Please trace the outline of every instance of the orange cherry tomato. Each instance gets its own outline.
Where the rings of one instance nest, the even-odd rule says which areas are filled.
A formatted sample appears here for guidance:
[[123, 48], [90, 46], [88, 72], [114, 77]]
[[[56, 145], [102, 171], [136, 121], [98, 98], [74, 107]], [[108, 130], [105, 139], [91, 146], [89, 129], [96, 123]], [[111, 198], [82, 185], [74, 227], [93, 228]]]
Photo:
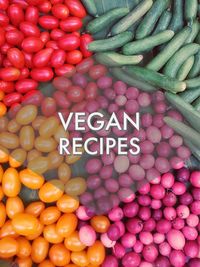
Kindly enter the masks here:
[[32, 260], [36, 263], [40, 263], [45, 260], [48, 254], [49, 247], [49, 243], [46, 239], [42, 237], [39, 237], [35, 239], [32, 244], [32, 249], [31, 256]]
[[64, 238], [60, 235], [57, 233], [56, 228], [56, 224], [51, 224], [53, 225], [48, 225], [44, 227], [43, 234], [44, 237], [48, 242], [53, 244], [57, 244], [62, 242]]
[[27, 239], [23, 237], [19, 237], [18, 239], [17, 237], [17, 240], [19, 247], [17, 254], [17, 257], [24, 259], [30, 256], [31, 252], [31, 245], [29, 241]]
[[39, 201], [35, 202], [33, 202], [28, 205], [25, 210], [26, 213], [31, 214], [36, 217], [40, 216], [40, 215], [45, 208], [45, 206], [43, 202]]
[[44, 227], [44, 225], [39, 222], [38, 226], [35, 232], [33, 232], [35, 233], [27, 236], [25, 237], [29, 240], [33, 240], [37, 238], [42, 234]]
[[6, 237], [10, 237], [17, 238], [19, 236], [14, 229], [12, 225], [12, 224], [11, 220], [7, 220], [3, 226], [2, 227], [0, 231], [0, 238]]
[[0, 186], [0, 202], [4, 197], [4, 193], [2, 187], [3, 186]]
[[60, 217], [61, 216], [61, 212], [59, 211], [57, 207], [52, 206], [47, 208], [43, 211], [42, 212], [40, 216], [40, 220], [42, 224], [47, 225], [53, 224], [53, 223], [57, 222], [57, 221]]
[[1, 146], [0, 147], [0, 163], [5, 163], [9, 161], [9, 153], [7, 149]]
[[12, 197], [7, 199], [6, 204], [6, 211], [7, 215], [11, 220], [16, 214], [20, 213], [23, 213], [24, 211], [24, 205], [21, 199], [17, 196], [16, 197]]
[[78, 231], [74, 231], [69, 237], [65, 238], [64, 244], [67, 249], [74, 252], [78, 252], [83, 250], [87, 247], [80, 241], [79, 236], [79, 235]]
[[44, 177], [36, 173], [29, 169], [25, 169], [19, 172], [19, 178], [22, 184], [31, 189], [35, 190], [41, 188], [44, 182]]
[[16, 255], [18, 251], [18, 245], [17, 241], [13, 238], [9, 237], [5, 237], [0, 240], [0, 258], [5, 259], [12, 257]]
[[18, 263], [18, 267], [32, 267], [33, 263], [30, 257], [26, 258], [21, 259], [23, 258], [17, 258], [16, 260], [17, 265]]
[[57, 206], [60, 211], [64, 213], [72, 213], [78, 209], [79, 205], [79, 200], [75, 197], [74, 197], [64, 194], [57, 202]]
[[77, 226], [78, 222], [78, 221], [77, 217], [73, 214], [63, 214], [59, 219], [56, 225], [56, 228], [57, 232], [60, 236], [67, 237], [71, 235], [75, 230]]
[[19, 178], [19, 176], [17, 170], [13, 168], [9, 168], [4, 172], [2, 180], [2, 186], [4, 194], [9, 197], [16, 197], [19, 193], [21, 188], [21, 184]]
[[39, 196], [40, 200], [46, 203], [51, 203], [56, 201], [63, 195], [64, 189], [64, 185], [61, 181], [57, 180], [52, 180], [48, 182], [47, 182], [40, 188], [39, 192]]
[[19, 213], [21, 214], [16, 214], [12, 220], [12, 225], [15, 231], [19, 234], [25, 236], [31, 235], [35, 233], [37, 231], [39, 223], [38, 219], [33, 216], [34, 215], [23, 213]]
[[56, 265], [57, 266], [63, 266], [69, 263], [70, 261], [70, 253], [68, 249], [62, 244], [55, 244], [50, 248], [49, 253], [49, 257], [52, 263]]
[[105, 258], [105, 248], [101, 242], [100, 241], [96, 241], [92, 246], [88, 248], [87, 255], [88, 259], [90, 263], [96, 266], [97, 265], [101, 265], [103, 262]]
[[6, 220], [6, 210], [5, 206], [1, 201], [0, 203], [0, 226], [1, 228], [4, 224]]
[[103, 233], [107, 232], [108, 229], [110, 225], [110, 223], [109, 219], [105, 216], [94, 216], [91, 220], [91, 222], [90, 220], [92, 226], [97, 233]]
[[55, 265], [49, 260], [45, 260], [39, 264], [38, 267], [55, 267]]
[[65, 265], [65, 267], [77, 267], [77, 265], [73, 264], [67, 264], [69, 265]]
[[77, 266], [83, 267], [88, 266], [89, 262], [87, 255], [85, 251], [80, 251], [82, 252], [72, 252], [71, 255], [71, 261]]
[[0, 164], [0, 182], [1, 184], [4, 172], [3, 168]]

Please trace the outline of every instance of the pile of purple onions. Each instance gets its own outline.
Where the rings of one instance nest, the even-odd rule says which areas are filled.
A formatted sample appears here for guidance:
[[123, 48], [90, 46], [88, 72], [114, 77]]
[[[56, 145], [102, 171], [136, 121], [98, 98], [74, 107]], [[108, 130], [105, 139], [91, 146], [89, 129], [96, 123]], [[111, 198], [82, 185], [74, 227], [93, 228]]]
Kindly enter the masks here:
[[112, 223], [107, 232], [101, 238], [104, 245], [109, 248], [110, 253], [101, 267], [116, 267], [120, 266], [129, 267], [168, 267], [172, 266], [177, 267], [181, 267], [185, 266], [192, 267], [200, 267], [200, 238], [199, 234], [200, 228], [200, 171], [193, 171], [191, 174], [187, 168], [182, 168], [174, 175], [170, 173], [163, 174], [161, 178], [153, 180], [141, 187], [136, 194], [133, 201], [122, 206], [113, 208], [107, 215]]

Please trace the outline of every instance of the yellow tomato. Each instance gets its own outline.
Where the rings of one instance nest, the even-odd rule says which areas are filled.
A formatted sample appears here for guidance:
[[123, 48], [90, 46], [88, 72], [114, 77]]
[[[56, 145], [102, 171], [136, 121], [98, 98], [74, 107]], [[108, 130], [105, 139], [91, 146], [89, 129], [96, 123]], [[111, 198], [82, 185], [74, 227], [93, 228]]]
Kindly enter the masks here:
[[19, 213], [21, 214], [16, 214], [12, 220], [12, 225], [15, 231], [19, 234], [25, 236], [31, 235], [35, 233], [37, 231], [39, 223], [38, 219], [33, 216], [34, 215], [23, 213]]
[[19, 247], [17, 255], [19, 258], [23, 258], [24, 259], [30, 256], [31, 252], [31, 245], [29, 241], [25, 238], [24, 237], [21, 237], [17, 238], [17, 240]]
[[6, 211], [7, 215], [11, 220], [16, 214], [20, 213], [23, 213], [24, 209], [24, 205], [21, 199], [17, 196], [15, 197], [11, 197], [7, 199], [6, 204]]
[[29, 169], [25, 169], [21, 171], [20, 170], [19, 176], [21, 183], [27, 187], [34, 190], [39, 189], [41, 188], [44, 182], [44, 178], [43, 176], [36, 173]]
[[66, 248], [70, 250], [70, 251], [77, 252], [84, 250], [87, 247], [80, 241], [79, 236], [79, 235], [78, 231], [74, 231], [69, 237], [65, 238], [64, 244]]
[[44, 225], [39, 221], [38, 227], [37, 228], [33, 234], [27, 236], [25, 237], [29, 240], [33, 240], [37, 238], [42, 234], [44, 227]]
[[24, 259], [18, 258], [17, 257], [16, 261], [18, 265], [18, 267], [32, 267], [33, 263], [30, 257], [26, 258], [22, 258]]
[[42, 224], [47, 225], [53, 224], [53, 223], [57, 222], [57, 221], [60, 217], [61, 216], [61, 212], [59, 211], [57, 207], [54, 206], [46, 208], [44, 211], [43, 210], [40, 216], [40, 220]]
[[68, 249], [62, 244], [55, 244], [50, 248], [49, 253], [49, 257], [52, 263], [60, 267], [65, 265], [69, 263], [70, 261], [70, 253]]
[[57, 233], [56, 229], [56, 225], [54, 224], [50, 225], [48, 225], [44, 227], [43, 234], [44, 237], [48, 242], [53, 244], [57, 244], [62, 242], [64, 238], [60, 235]]
[[87, 255], [89, 262], [94, 265], [101, 265], [103, 262], [105, 258], [105, 248], [101, 242], [100, 241], [96, 241], [92, 246], [88, 248]]
[[99, 216], [95, 216], [91, 219], [90, 223], [91, 221], [91, 225], [97, 233], [103, 233], [107, 232], [108, 229], [110, 225], [110, 221], [109, 220], [106, 216], [101, 216], [101, 215]]
[[45, 206], [43, 202], [39, 201], [35, 202], [33, 202], [28, 205], [25, 210], [26, 213], [31, 214], [36, 217], [40, 216], [40, 215], [45, 208]]
[[12, 168], [8, 168], [4, 173], [3, 175], [2, 182], [2, 188], [5, 195], [9, 197], [16, 197], [19, 193], [21, 188], [21, 184], [20, 182], [18, 173], [16, 169]]
[[87, 255], [85, 251], [80, 251], [82, 252], [72, 252], [71, 255], [71, 261], [76, 265], [82, 267], [88, 266], [89, 262]]
[[57, 202], [57, 206], [60, 211], [64, 213], [72, 213], [77, 210], [79, 206], [79, 202], [77, 198], [78, 197], [74, 197], [64, 194]]
[[0, 203], [0, 226], [1, 228], [4, 224], [6, 220], [6, 209], [3, 203], [1, 201]]
[[39, 264], [38, 267], [55, 267], [55, 265], [49, 260], [45, 260]]
[[35, 239], [32, 244], [32, 249], [31, 256], [32, 260], [36, 263], [40, 263], [45, 260], [48, 254], [49, 247], [49, 243], [46, 239], [42, 237], [39, 237]]
[[15, 256], [17, 254], [19, 247], [18, 242], [13, 238], [9, 237], [5, 237], [0, 240], [0, 258], [5, 259]]
[[12, 224], [11, 220], [7, 220], [0, 230], [0, 238], [7, 237], [11, 237], [15, 238], [19, 236], [14, 229], [12, 225]]
[[59, 235], [63, 237], [67, 237], [71, 235], [75, 230], [77, 226], [78, 222], [78, 221], [77, 217], [73, 214], [65, 214], [61, 216], [56, 225], [56, 230]]
[[56, 201], [63, 195], [64, 189], [64, 185], [61, 181], [57, 180], [52, 180], [48, 182], [47, 182], [40, 188], [39, 192], [39, 196], [40, 200], [46, 203], [51, 203]]

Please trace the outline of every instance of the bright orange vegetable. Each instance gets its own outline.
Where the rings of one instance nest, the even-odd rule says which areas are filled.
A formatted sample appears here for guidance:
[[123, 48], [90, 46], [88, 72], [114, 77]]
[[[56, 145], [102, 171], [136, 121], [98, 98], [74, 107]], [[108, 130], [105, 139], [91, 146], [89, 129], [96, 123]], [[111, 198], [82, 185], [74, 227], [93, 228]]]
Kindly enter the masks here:
[[0, 163], [4, 163], [8, 162], [9, 158], [9, 153], [7, 149], [1, 146], [0, 147]]
[[87, 247], [80, 241], [79, 236], [79, 235], [78, 231], [74, 231], [69, 237], [65, 238], [64, 244], [67, 249], [74, 252], [78, 252], [83, 250]]
[[3, 168], [0, 164], [0, 182], [1, 184], [4, 172]]
[[4, 116], [6, 114], [7, 110], [7, 108], [5, 104], [1, 102], [0, 103], [0, 117]]
[[9, 237], [5, 237], [0, 240], [0, 258], [4, 259], [12, 257], [16, 255], [18, 251], [18, 246], [19, 248], [17, 241], [13, 238]]
[[57, 206], [60, 211], [64, 213], [71, 213], [77, 210], [79, 206], [79, 200], [75, 197], [74, 197], [64, 194], [57, 202]]
[[0, 238], [7, 237], [11, 237], [15, 238], [19, 236], [14, 229], [12, 225], [12, 224], [11, 220], [7, 220], [0, 230]]
[[0, 202], [4, 197], [4, 193], [2, 187], [3, 186], [0, 186]]
[[77, 226], [78, 222], [78, 221], [77, 217], [73, 214], [65, 214], [61, 216], [56, 225], [56, 229], [57, 233], [61, 236], [66, 237], [70, 236], [75, 230]]
[[52, 206], [47, 208], [43, 211], [42, 212], [40, 216], [40, 220], [42, 224], [47, 225], [53, 224], [53, 223], [57, 222], [57, 221], [60, 217], [61, 216], [61, 212], [59, 211], [57, 207]]
[[5, 195], [9, 197], [16, 197], [19, 193], [21, 188], [21, 184], [20, 182], [18, 173], [16, 169], [12, 168], [8, 168], [4, 173], [3, 175], [2, 182], [2, 188]]
[[16, 214], [20, 213], [23, 213], [24, 211], [24, 205], [21, 199], [17, 196], [16, 197], [8, 198], [6, 202], [6, 211], [7, 215], [11, 220]]
[[25, 237], [29, 240], [34, 240], [39, 237], [42, 233], [44, 228], [44, 225], [39, 221], [38, 227], [37, 228], [33, 234], [27, 236]]
[[13, 219], [12, 220], [12, 225], [14, 229], [17, 233], [21, 235], [26, 236], [30, 235], [35, 234], [36, 230], [37, 231], [39, 223], [38, 219], [33, 216], [34, 215], [24, 213], [20, 213], [20, 214], [15, 215]]
[[97, 265], [101, 265], [103, 262], [105, 258], [105, 248], [101, 242], [100, 241], [96, 241], [92, 246], [88, 248], [87, 255], [88, 259], [90, 263], [96, 266]]
[[56, 225], [54, 224], [50, 225], [48, 225], [44, 227], [43, 234], [44, 237], [48, 242], [53, 244], [57, 244], [62, 242], [64, 238], [60, 235], [57, 233], [56, 229]]
[[70, 261], [70, 253], [68, 249], [62, 244], [55, 244], [50, 248], [49, 253], [49, 257], [52, 263], [56, 265], [57, 266], [63, 266], [69, 263]]
[[63, 194], [64, 190], [64, 186], [62, 182], [58, 180], [52, 180], [49, 182], [47, 182], [40, 188], [39, 193], [40, 200], [46, 203], [51, 203], [57, 201]]
[[88, 266], [89, 263], [87, 255], [85, 251], [80, 251], [82, 252], [72, 252], [71, 255], [71, 261], [77, 266], [83, 267]]
[[27, 187], [31, 189], [40, 189], [42, 186], [44, 182], [44, 177], [34, 172], [29, 169], [25, 169], [25, 170], [20, 171], [19, 176], [21, 183]]
[[26, 213], [31, 214], [36, 217], [40, 216], [40, 215], [45, 208], [45, 206], [43, 202], [39, 201], [35, 202], [33, 202], [28, 205], [25, 210]]
[[39, 264], [38, 267], [54, 267], [56, 266], [52, 263], [51, 262], [50, 260], [45, 260]]
[[31, 254], [32, 260], [36, 263], [40, 263], [45, 260], [48, 254], [49, 246], [49, 245], [48, 241], [44, 238], [43, 237], [39, 237], [35, 239], [32, 244], [32, 250]]
[[18, 257], [20, 258], [25, 259], [30, 256], [31, 252], [31, 245], [29, 241], [25, 238], [24, 237], [21, 237], [17, 238], [17, 240], [19, 248], [17, 254]]
[[32, 267], [33, 262], [32, 261], [30, 257], [26, 258], [22, 258], [24, 259], [18, 258], [17, 257], [16, 261], [18, 265], [18, 267]]
[[91, 220], [91, 224], [94, 229], [97, 233], [103, 233], [107, 232], [108, 229], [110, 225], [110, 223], [109, 219], [105, 216], [94, 216]]
[[4, 224], [6, 220], [6, 209], [3, 203], [1, 201], [0, 203], [0, 226], [1, 228]]

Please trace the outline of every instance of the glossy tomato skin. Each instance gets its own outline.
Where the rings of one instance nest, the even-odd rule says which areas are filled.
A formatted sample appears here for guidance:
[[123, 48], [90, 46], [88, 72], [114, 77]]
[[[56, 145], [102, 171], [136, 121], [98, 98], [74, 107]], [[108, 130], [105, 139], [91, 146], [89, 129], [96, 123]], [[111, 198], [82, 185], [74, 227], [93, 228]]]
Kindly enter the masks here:
[[26, 37], [32, 36], [35, 37], [39, 37], [40, 35], [40, 31], [39, 29], [34, 23], [25, 21], [23, 22], [21, 22], [20, 25], [20, 29]]
[[37, 24], [39, 16], [39, 13], [38, 8], [37, 8], [33, 6], [28, 6], [25, 13], [25, 21], [30, 22], [36, 24]]
[[25, 210], [25, 212], [32, 215], [36, 217], [41, 216], [39, 215], [43, 212], [41, 211], [44, 211], [45, 207], [44, 203], [39, 201], [35, 201], [37, 202], [33, 202], [28, 205]]
[[57, 207], [48, 207], [43, 211], [42, 212], [40, 216], [40, 220], [42, 224], [43, 223], [45, 225], [50, 225], [57, 222], [61, 215], [60, 209], [59, 211]]
[[0, 13], [0, 26], [3, 27], [7, 26], [9, 24], [9, 20], [8, 16], [3, 13]]
[[66, 51], [71, 51], [78, 48], [80, 45], [80, 38], [73, 34], [68, 34], [58, 40], [58, 46], [62, 49]]
[[19, 193], [21, 188], [21, 184], [20, 182], [18, 173], [16, 169], [12, 168], [8, 168], [4, 173], [2, 180], [2, 186], [4, 194], [9, 197], [16, 197]]
[[80, 240], [78, 231], [74, 231], [69, 237], [65, 238], [65, 239], [64, 243], [66, 248], [71, 251], [74, 252], [76, 252], [83, 251], [86, 247]]
[[5, 30], [2, 28], [0, 28], [0, 46], [2, 46], [5, 42]]
[[5, 10], [7, 9], [9, 5], [9, 1], [7, 0], [0, 0], [0, 9]]
[[64, 238], [60, 235], [57, 233], [56, 228], [56, 224], [50, 224], [52, 225], [48, 225], [44, 227], [43, 234], [44, 237], [49, 243], [56, 244], [62, 243]]
[[16, 255], [18, 251], [18, 244], [16, 240], [14, 238], [10, 237], [5, 237], [0, 240], [0, 258], [3, 259], [7, 259], [12, 257]]
[[100, 241], [96, 241], [92, 246], [88, 248], [87, 255], [89, 262], [94, 265], [98, 265], [97, 266], [102, 264], [105, 258], [105, 248], [101, 242]]
[[21, 214], [16, 214], [12, 220], [12, 225], [14, 229], [17, 233], [21, 235], [26, 236], [33, 234], [36, 232], [39, 224], [39, 221], [33, 215], [24, 213], [19, 213]]
[[58, 28], [59, 23], [58, 19], [54, 17], [49, 15], [45, 15], [45, 16], [40, 17], [38, 21], [41, 27], [42, 27], [47, 30], [51, 30], [57, 28]]
[[41, 41], [45, 44], [50, 40], [50, 36], [49, 32], [42, 32], [40, 35], [40, 37]]
[[62, 20], [66, 19], [69, 15], [69, 10], [66, 5], [62, 4], [58, 4], [60, 3], [53, 5], [52, 10], [52, 14], [57, 18]]
[[77, 226], [78, 222], [78, 221], [77, 217], [73, 214], [63, 214], [59, 219], [56, 225], [56, 229], [57, 233], [61, 236], [66, 237], [70, 236], [75, 230]]
[[56, 41], [65, 35], [65, 32], [63, 30], [59, 29], [53, 29], [50, 34], [51, 40], [52, 38], [55, 42]]
[[60, 49], [56, 50], [54, 50], [54, 52], [52, 54], [50, 62], [52, 67], [57, 68], [62, 67], [64, 65], [66, 57], [66, 54], [64, 50]]
[[68, 64], [76, 65], [77, 64], [81, 62], [83, 58], [83, 57], [82, 53], [78, 50], [74, 50], [69, 52], [66, 54], [66, 60]]
[[42, 13], [48, 14], [51, 10], [52, 6], [51, 2], [47, 0], [43, 0], [39, 6], [38, 7], [39, 11]]
[[44, 68], [38, 68], [32, 69], [31, 74], [32, 79], [39, 82], [45, 82], [49, 81], [53, 78], [54, 74], [51, 68], [47, 67], [42, 67]]
[[14, 30], [7, 31], [5, 35], [6, 39], [6, 41], [9, 42], [7, 43], [11, 45], [15, 45], [17, 46], [21, 44], [24, 38], [24, 34], [18, 30], [16, 29], [12, 29]]
[[16, 68], [12, 67], [8, 67], [0, 69], [0, 78], [1, 80], [10, 82], [18, 80], [18, 79], [20, 75], [20, 70]]
[[68, 78], [74, 76], [72, 75], [76, 72], [76, 68], [72, 65], [68, 64], [64, 64], [64, 65], [59, 67], [55, 69], [55, 72], [57, 76], [64, 76]]
[[10, 61], [13, 66], [20, 69], [24, 67], [25, 63], [25, 61], [23, 53], [17, 48], [10, 48], [7, 53], [7, 57], [9, 61]]
[[21, 102], [22, 100], [22, 103], [27, 105], [28, 104], [32, 104], [38, 106], [40, 105], [44, 97], [42, 93], [38, 90], [32, 90], [28, 92], [23, 96]]
[[80, 1], [78, 0], [65, 0], [65, 4], [66, 4], [70, 12], [71, 15], [72, 13], [72, 15], [80, 18], [84, 18], [86, 15], [86, 11], [84, 7]]
[[7, 10], [7, 13], [9, 17], [9, 18], [13, 25], [18, 26], [23, 20], [24, 22], [24, 13], [22, 8], [17, 4], [13, 4], [9, 5], [9, 6]]
[[28, 37], [24, 39], [22, 43], [22, 48], [25, 52], [29, 53], [33, 53], [37, 52], [43, 48], [44, 44], [41, 40], [40, 38], [36, 37]]
[[5, 206], [1, 201], [0, 203], [0, 226], [1, 228], [4, 224], [6, 220], [6, 210]]
[[68, 91], [67, 97], [68, 95], [69, 100], [75, 103], [81, 102], [84, 98], [84, 90], [79, 86], [71, 86]]
[[6, 205], [6, 211], [7, 215], [11, 220], [16, 214], [24, 212], [24, 208], [23, 201], [17, 196], [15, 197], [13, 197], [7, 198]]
[[68, 32], [74, 32], [80, 30], [82, 28], [83, 24], [81, 19], [77, 17], [72, 17], [73, 16], [66, 18], [67, 19], [61, 21], [60, 23], [60, 27], [63, 31]]
[[0, 81], [0, 91], [2, 91], [6, 93], [12, 93], [14, 90], [14, 83], [12, 82]]
[[56, 265], [57, 266], [64, 266], [70, 262], [70, 253], [68, 249], [62, 244], [55, 244], [50, 248], [49, 253], [49, 257], [52, 263]]
[[33, 57], [33, 65], [37, 68], [41, 68], [47, 66], [51, 58], [53, 51], [53, 49], [51, 48], [46, 48], [36, 53]]
[[26, 258], [30, 256], [31, 252], [31, 245], [29, 241], [24, 237], [18, 237], [17, 240], [19, 247], [17, 254], [18, 257], [21, 258]]
[[28, 92], [32, 90], [36, 90], [38, 86], [38, 82], [35, 81], [31, 79], [23, 79], [18, 81], [17, 81], [15, 85], [17, 92], [21, 93], [23, 94]]
[[80, 49], [83, 54], [84, 57], [88, 57], [92, 56], [92, 52], [88, 50], [88, 46], [90, 42], [91, 43], [93, 40], [92, 36], [89, 34], [83, 34], [80, 38]]
[[38, 237], [33, 241], [32, 246], [31, 256], [32, 260], [36, 263], [42, 263], [40, 262], [44, 261], [48, 254], [49, 247], [49, 243], [46, 239], [42, 237]]

